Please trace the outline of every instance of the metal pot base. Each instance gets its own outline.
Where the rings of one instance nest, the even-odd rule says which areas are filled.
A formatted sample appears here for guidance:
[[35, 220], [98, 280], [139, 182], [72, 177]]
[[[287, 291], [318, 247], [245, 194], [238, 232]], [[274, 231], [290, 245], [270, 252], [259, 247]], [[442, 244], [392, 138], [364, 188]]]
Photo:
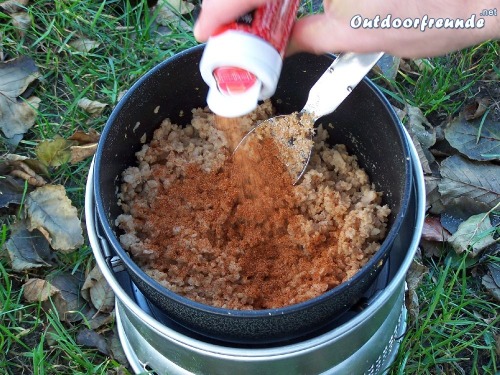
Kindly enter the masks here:
[[[397, 300], [385, 320], [371, 337], [353, 353], [343, 356], [342, 348], [346, 343], [342, 340], [332, 340], [325, 345], [314, 348], [306, 346], [295, 352], [261, 356], [249, 349], [248, 356], [221, 356], [217, 353], [201, 352], [194, 348], [187, 348], [181, 343], [172, 343], [170, 339], [152, 327], [137, 322], [137, 317], [121, 302], [117, 299], [116, 308], [117, 327], [124, 352], [134, 372], [141, 373], [148, 371], [153, 374], [185, 375], [190, 374], [233, 374], [237, 373], [268, 374], [341, 374], [384, 374], [396, 356], [400, 342], [405, 333], [407, 312], [404, 303], [404, 288], [401, 288]], [[386, 343], [385, 347], [380, 343]]]

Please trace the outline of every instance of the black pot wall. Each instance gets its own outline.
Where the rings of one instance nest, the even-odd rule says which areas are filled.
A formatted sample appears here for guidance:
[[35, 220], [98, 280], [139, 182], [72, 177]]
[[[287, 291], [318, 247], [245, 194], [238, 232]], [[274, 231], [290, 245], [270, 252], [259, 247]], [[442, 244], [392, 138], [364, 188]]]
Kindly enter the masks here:
[[[169, 117], [174, 123], [185, 124], [191, 122], [191, 108], [206, 106], [207, 88], [200, 75], [198, 66], [204, 46], [198, 46], [173, 57], [151, 70], [131, 88], [113, 111], [103, 132], [96, 156], [94, 185], [98, 215], [106, 236], [116, 252], [122, 259], [132, 279], [148, 299], [179, 323], [199, 333], [227, 342], [273, 342], [294, 338], [315, 330], [326, 324], [353, 305], [373, 282], [390, 251], [407, 251], [403, 248], [393, 248], [394, 239], [400, 229], [403, 218], [407, 211], [411, 184], [411, 165], [402, 126], [388, 103], [371, 82], [364, 79], [334, 113], [317, 122], [331, 123], [334, 127], [327, 127], [331, 142], [346, 144], [350, 152], [358, 156], [360, 164], [368, 173], [378, 189], [384, 192], [385, 200], [392, 210], [389, 233], [381, 248], [362, 270], [347, 282], [321, 296], [303, 303], [279, 309], [255, 311], [243, 311], [220, 309], [200, 304], [179, 296], [164, 288], [141, 271], [119, 244], [114, 221], [121, 212], [116, 197], [123, 169], [136, 164], [135, 154], [142, 146], [140, 140], [145, 133], [147, 142], [163, 119]], [[279, 113], [289, 113], [301, 109], [306, 102], [308, 90], [331, 63], [332, 57], [301, 54], [286, 59], [276, 94], [272, 99]]]

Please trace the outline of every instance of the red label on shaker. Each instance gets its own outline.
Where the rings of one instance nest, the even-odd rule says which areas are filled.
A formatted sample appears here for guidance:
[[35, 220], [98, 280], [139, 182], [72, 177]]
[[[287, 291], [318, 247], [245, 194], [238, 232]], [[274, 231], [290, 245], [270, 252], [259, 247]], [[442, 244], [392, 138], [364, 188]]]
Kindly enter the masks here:
[[213, 73], [219, 89], [223, 94], [230, 95], [238, 94], [242, 93], [246, 91], [250, 88], [256, 83], [257, 79], [253, 74], [243, 69], [232, 67], [221, 67], [216, 69], [215, 69]]
[[267, 41], [283, 56], [293, 24], [299, 4], [299, 0], [277, 0], [269, 2], [253, 11], [246, 14], [235, 21], [219, 29], [214, 35], [218, 35], [228, 30], [240, 30], [257, 36]]

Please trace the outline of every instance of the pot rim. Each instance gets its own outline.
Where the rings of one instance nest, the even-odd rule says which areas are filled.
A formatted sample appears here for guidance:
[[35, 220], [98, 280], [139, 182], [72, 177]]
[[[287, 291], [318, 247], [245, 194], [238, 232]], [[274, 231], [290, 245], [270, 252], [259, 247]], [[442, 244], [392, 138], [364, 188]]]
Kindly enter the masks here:
[[[104, 212], [104, 208], [100, 186], [98, 178], [94, 178], [95, 201], [100, 222], [107, 225], [101, 225], [106, 237], [127, 267], [131, 269], [145, 281], [157, 292], [175, 301], [192, 309], [213, 315], [242, 319], [257, 319], [264, 316], [269, 319], [276, 317], [280, 317], [302, 311], [341, 294], [353, 284], [362, 283], [364, 276], [382, 266], [389, 253], [387, 248], [391, 246], [401, 227], [404, 218], [408, 210], [412, 187], [412, 171], [414, 167], [410, 155], [411, 142], [405, 134], [405, 129], [388, 101], [376, 86], [365, 76], [363, 81], [376, 97], [387, 111], [396, 128], [400, 143], [403, 145], [403, 156], [405, 165], [404, 188], [401, 206], [390, 229], [380, 247], [367, 263], [348, 280], [320, 295], [302, 302], [278, 308], [254, 310], [240, 310], [216, 307], [198, 302], [178, 294], [165, 287], [148, 275], [139, 267], [122, 247]], [[105, 142], [117, 115], [128, 100], [141, 85], [161, 69], [197, 49], [202, 49], [205, 45], [199, 45], [185, 50], [171, 57], [157, 65], [147, 72], [135, 82], [113, 110], [102, 132], [94, 160], [95, 177], [100, 175], [101, 159]], [[334, 58], [333, 54], [326, 54], [327, 57]]]

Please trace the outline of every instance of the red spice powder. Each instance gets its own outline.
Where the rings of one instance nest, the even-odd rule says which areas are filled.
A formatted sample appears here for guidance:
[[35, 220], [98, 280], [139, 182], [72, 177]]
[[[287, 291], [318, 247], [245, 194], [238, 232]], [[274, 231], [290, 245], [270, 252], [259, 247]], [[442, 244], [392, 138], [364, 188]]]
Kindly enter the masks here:
[[[344, 262], [332, 256], [331, 243], [324, 238], [317, 238], [313, 254], [304, 250], [302, 239], [297, 237], [297, 233], [290, 233], [288, 228], [301, 226], [298, 202], [293, 192], [293, 182], [283, 164], [277, 160], [277, 150], [270, 138], [259, 145], [251, 159], [242, 153], [236, 153], [236, 157], [228, 159], [221, 169], [208, 173], [203, 171], [195, 164], [189, 165], [183, 178], [176, 181], [167, 190], [160, 188], [155, 202], [147, 209], [142, 206], [134, 206], [135, 219], [143, 221], [143, 231], [141, 237], [148, 248], [156, 253], [154, 268], [169, 275], [169, 282], [181, 285], [193, 285], [193, 297], [187, 292], [186, 297], [223, 307], [260, 309], [281, 307], [316, 296], [341, 283], [346, 276]], [[303, 294], [302, 300], [296, 300], [298, 286], [311, 291], [310, 295]], [[162, 173], [159, 167], [155, 173]]]

